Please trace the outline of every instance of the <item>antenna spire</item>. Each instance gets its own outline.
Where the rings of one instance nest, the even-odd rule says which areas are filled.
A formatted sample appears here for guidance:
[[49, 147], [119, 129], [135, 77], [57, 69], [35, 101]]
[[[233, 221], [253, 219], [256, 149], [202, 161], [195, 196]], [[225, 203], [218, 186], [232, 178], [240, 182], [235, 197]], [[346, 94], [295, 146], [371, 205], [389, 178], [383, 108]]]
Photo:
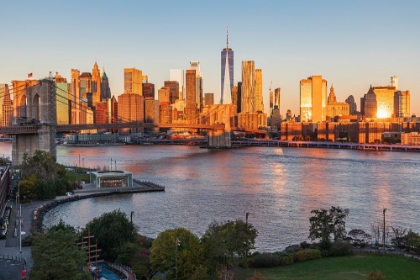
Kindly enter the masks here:
[[228, 49], [228, 28], [227, 26], [226, 40], [226, 49]]

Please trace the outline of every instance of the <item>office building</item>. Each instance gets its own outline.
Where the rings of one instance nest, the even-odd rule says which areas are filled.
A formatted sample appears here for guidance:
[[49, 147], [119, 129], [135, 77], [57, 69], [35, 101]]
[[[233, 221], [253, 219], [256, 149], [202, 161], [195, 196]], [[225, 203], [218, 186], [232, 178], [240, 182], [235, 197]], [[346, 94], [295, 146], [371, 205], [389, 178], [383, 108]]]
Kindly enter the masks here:
[[169, 88], [170, 104], [174, 104], [179, 97], [179, 83], [176, 81], [165, 81], [164, 84], [164, 86]]
[[186, 73], [186, 90], [185, 115], [186, 120], [188, 124], [196, 124], [198, 116], [196, 98], [196, 93], [197, 89], [196, 82], [196, 70], [187, 70]]
[[357, 105], [355, 101], [355, 97], [354, 99], [353, 95], [351, 95], [344, 101], [349, 104], [349, 113], [352, 114], [353, 114], [357, 113]]
[[242, 61], [242, 78], [241, 101], [241, 111], [239, 112], [246, 113], [256, 113], [255, 106], [255, 97], [254, 93], [255, 91], [254, 87], [255, 83], [255, 66], [254, 61]]
[[118, 121], [127, 122], [133, 122], [135, 121], [140, 122], [144, 122], [144, 97], [139, 94], [124, 93], [118, 97]]
[[207, 106], [214, 105], [214, 93], [205, 93], [205, 106]]
[[405, 91], [401, 91], [399, 90], [394, 93], [394, 117], [403, 118], [409, 118], [410, 116], [410, 92], [409, 90]]
[[108, 103], [105, 99], [105, 101], [99, 102], [96, 104], [95, 109], [95, 123], [102, 124], [108, 123]]
[[69, 105], [68, 94], [69, 96], [67, 80], [57, 73], [56, 74], [54, 78], [54, 79], [56, 87], [56, 112], [57, 124], [60, 125], [69, 124]]
[[102, 101], [106, 100], [111, 98], [111, 92], [109, 84], [109, 80], [106, 73], [104, 69], [103, 70], [101, 81], [100, 99]]
[[142, 90], [142, 80], [143, 78], [142, 71], [135, 68], [125, 68], [124, 71], [124, 93], [137, 94], [141, 96], [143, 95]]
[[202, 73], [200, 69], [200, 65], [199, 61], [190, 61], [190, 70], [195, 70], [196, 72], [196, 104], [198, 112], [201, 112], [203, 104], [203, 84]]
[[8, 84], [0, 84], [0, 103], [2, 107], [0, 114], [0, 125], [3, 126], [12, 126], [13, 109], [12, 105], [12, 101], [10, 97], [10, 93]]
[[397, 76], [391, 76], [391, 85], [393, 88], [394, 86], [397, 91], [399, 86], [399, 81]]
[[256, 112], [264, 112], [263, 95], [263, 88], [262, 69], [256, 69], [255, 72], [255, 108]]
[[92, 70], [92, 91], [91, 89], [92, 95], [92, 104], [95, 108], [97, 103], [101, 101], [101, 78], [100, 71], [98, 67], [97, 62], [95, 62], [95, 63]]
[[312, 76], [300, 81], [300, 122], [320, 122], [325, 121], [326, 117], [327, 93], [327, 81], [321, 78], [323, 76]]
[[150, 99], [155, 99], [155, 85], [152, 83], [144, 83], [142, 84], [143, 90], [143, 95], [145, 99], [145, 100]]
[[397, 91], [395, 86], [376, 86], [372, 88], [376, 96], [377, 106], [377, 118], [390, 118], [393, 116], [394, 112], [394, 93]]
[[376, 118], [377, 116], [377, 98], [372, 86], [370, 86], [370, 88], [368, 92], [361, 99], [361, 114], [365, 116], [367, 118]]
[[179, 95], [178, 99], [180, 100], [184, 100], [185, 87], [184, 82], [184, 70], [182, 69], [170, 69], [170, 81], [177, 81], [179, 86]]
[[160, 111], [159, 100], [157, 100], [148, 98], [146, 99], [145, 100], [145, 122], [150, 123], [158, 123], [160, 122], [159, 117]]
[[[90, 93], [92, 93], [92, 74], [88, 72], [83, 72], [80, 76], [80, 97], [87, 100], [88, 98], [87, 94]], [[92, 104], [87, 105], [90, 106], [92, 106]]]
[[228, 32], [227, 30], [226, 39], [226, 48], [223, 49], [221, 53], [221, 95], [220, 104], [231, 104], [232, 101], [231, 96], [231, 90], [233, 86], [234, 80], [234, 53], [232, 49], [228, 47]]
[[280, 111], [280, 94], [281, 90], [280, 88], [276, 88], [274, 91], [274, 107], [277, 106]]

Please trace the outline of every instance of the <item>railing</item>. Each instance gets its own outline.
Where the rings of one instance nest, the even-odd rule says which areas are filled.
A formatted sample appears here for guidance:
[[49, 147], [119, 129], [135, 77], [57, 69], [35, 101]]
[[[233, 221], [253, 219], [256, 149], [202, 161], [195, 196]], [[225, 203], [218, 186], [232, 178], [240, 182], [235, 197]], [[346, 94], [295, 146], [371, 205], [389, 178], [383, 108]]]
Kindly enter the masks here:
[[134, 278], [134, 280], [136, 280], [136, 277], [131, 268], [127, 266], [120, 264], [111, 263], [107, 263], [108, 266], [113, 269], [121, 273], [126, 277], [124, 280], [126, 279], [130, 279], [129, 275], [130, 276], [131, 274]]
[[26, 260], [18, 256], [14, 255], [0, 255], [0, 259], [13, 260], [19, 261], [20, 262], [24, 265], [26, 265]]

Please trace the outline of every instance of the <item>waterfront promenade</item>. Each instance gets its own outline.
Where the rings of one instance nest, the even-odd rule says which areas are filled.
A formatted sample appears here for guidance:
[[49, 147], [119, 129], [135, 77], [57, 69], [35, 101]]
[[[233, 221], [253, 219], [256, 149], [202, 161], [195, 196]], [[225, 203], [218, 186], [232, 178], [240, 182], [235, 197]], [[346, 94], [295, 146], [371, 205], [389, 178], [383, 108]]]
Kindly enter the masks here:
[[[107, 188], [97, 189], [90, 184], [84, 184], [82, 189], [76, 190], [72, 196], [59, 196], [54, 199], [45, 201], [36, 201], [21, 205], [22, 217], [22, 234], [21, 239], [23, 240], [30, 234], [31, 230], [39, 230], [38, 226], [42, 224], [42, 217], [46, 210], [56, 206], [62, 203], [98, 196], [117, 194], [164, 191], [165, 187], [146, 181], [134, 180], [134, 187]], [[0, 275], [0, 279], [15, 279], [14, 276], [10, 276], [11, 271], [16, 269], [17, 266], [24, 268], [29, 272], [34, 264], [31, 255], [31, 246], [21, 246], [21, 241], [19, 237], [19, 227], [16, 228], [16, 235], [15, 232], [15, 225], [18, 225], [17, 218], [17, 210], [16, 203], [11, 200], [6, 204], [13, 207], [13, 211], [7, 238], [0, 240], [0, 261], [6, 265], [9, 263], [9, 267], [3, 266]], [[40, 209], [45, 209], [40, 216]], [[10, 259], [18, 260], [10, 263]], [[13, 273], [17, 273], [15, 270]], [[19, 273], [20, 276], [20, 268]]]

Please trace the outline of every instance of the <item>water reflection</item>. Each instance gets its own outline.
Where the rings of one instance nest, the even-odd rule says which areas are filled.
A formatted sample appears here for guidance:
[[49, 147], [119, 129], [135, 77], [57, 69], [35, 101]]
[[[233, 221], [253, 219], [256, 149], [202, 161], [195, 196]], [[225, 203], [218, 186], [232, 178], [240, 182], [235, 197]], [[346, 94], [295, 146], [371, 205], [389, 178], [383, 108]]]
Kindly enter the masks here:
[[[420, 212], [418, 208], [420, 201], [420, 190], [417, 186], [420, 179], [420, 159], [417, 153], [380, 153], [363, 151], [256, 147], [221, 151], [210, 151], [189, 146], [150, 146], [126, 146], [83, 148], [58, 147], [58, 162], [78, 162], [78, 154], [84, 157], [85, 166], [102, 166], [112, 159], [117, 161], [117, 166], [134, 173], [136, 178], [150, 180], [166, 186], [166, 193], [158, 193], [112, 196], [80, 201], [60, 206], [49, 213], [45, 219], [46, 226], [55, 223], [61, 218], [75, 226], [82, 226], [95, 217], [118, 208], [128, 214], [134, 210], [133, 220], [141, 233], [153, 237], [165, 229], [182, 226], [199, 235], [203, 234], [210, 222], [245, 218], [245, 213], [250, 212], [249, 220], [260, 232], [256, 245], [259, 250], [272, 251], [282, 249], [288, 245], [306, 240], [308, 234], [310, 210], [323, 207], [328, 208], [332, 205], [351, 209], [346, 228], [359, 228], [369, 231], [371, 223], [381, 220], [383, 207], [387, 208], [387, 221], [390, 225], [407, 227], [419, 232]], [[3, 149], [6, 153], [12, 148], [9, 143], [9, 149]]]

